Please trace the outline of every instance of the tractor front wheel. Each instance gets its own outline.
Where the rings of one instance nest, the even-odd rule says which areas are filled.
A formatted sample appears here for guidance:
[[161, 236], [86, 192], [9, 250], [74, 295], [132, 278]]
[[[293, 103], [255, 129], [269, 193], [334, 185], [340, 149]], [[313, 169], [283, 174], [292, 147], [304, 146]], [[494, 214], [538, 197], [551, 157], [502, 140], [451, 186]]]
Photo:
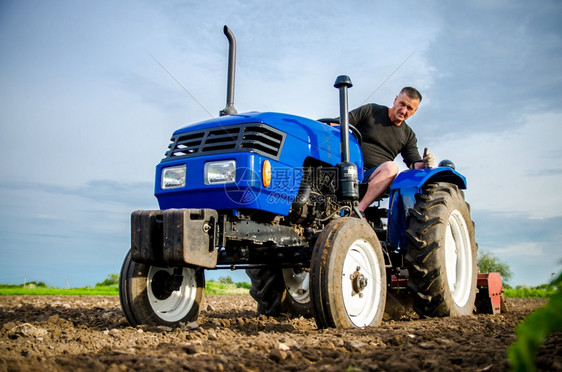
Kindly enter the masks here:
[[477, 287], [477, 247], [474, 234], [474, 224], [471, 220], [469, 206], [465, 201], [463, 192], [455, 185], [447, 183], [436, 183], [426, 186], [423, 192], [417, 195], [415, 206], [409, 210], [409, 220], [406, 234], [408, 242], [408, 252], [406, 258], [409, 274], [409, 286], [417, 295], [414, 302], [414, 310], [423, 316], [455, 316], [472, 314], [474, 306]]
[[386, 277], [385, 264], [380, 243], [373, 229], [363, 220], [345, 217], [335, 220], [327, 225], [316, 241], [311, 261], [311, 292], [314, 315], [318, 328], [353, 328], [378, 325], [382, 320], [384, 312], [386, 297]]
[[175, 326], [182, 322], [195, 321], [199, 315], [204, 293], [205, 282], [203, 269], [161, 267], [133, 262], [130, 250], [124, 261], [121, 271], [119, 286], [120, 303], [126, 318], [131, 325], [135, 326], [143, 324], [157, 326], [161, 325], [170, 326]]

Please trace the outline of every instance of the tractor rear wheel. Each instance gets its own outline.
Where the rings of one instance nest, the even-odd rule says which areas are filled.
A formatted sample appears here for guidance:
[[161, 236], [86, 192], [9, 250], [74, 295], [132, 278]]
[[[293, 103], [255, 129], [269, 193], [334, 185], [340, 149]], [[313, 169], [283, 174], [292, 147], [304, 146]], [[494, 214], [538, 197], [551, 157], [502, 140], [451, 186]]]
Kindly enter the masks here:
[[423, 316], [455, 316], [472, 314], [477, 290], [477, 247], [474, 234], [474, 224], [471, 220], [469, 206], [465, 201], [463, 192], [454, 184], [446, 183], [435, 183], [427, 186], [421, 194], [416, 195], [416, 202], [413, 208], [409, 210], [408, 228], [406, 232], [408, 252], [406, 258], [409, 274], [409, 286], [417, 295], [414, 301], [414, 310]]
[[246, 272], [251, 281], [250, 295], [257, 301], [257, 307], [258, 313], [270, 316], [278, 316], [281, 314], [289, 314], [296, 317], [301, 316], [308, 317], [312, 316], [309, 286], [309, 272], [295, 268], [265, 267], [256, 269], [248, 269]]
[[[119, 294], [121, 306], [128, 322], [133, 326], [144, 324], [156, 326], [162, 325], [167, 326], [176, 326], [180, 323], [195, 321], [198, 317], [203, 298], [205, 285], [204, 270], [184, 267], [177, 270], [167, 267], [161, 267], [134, 262], [131, 258], [131, 252], [129, 251], [122, 266], [119, 285]], [[178, 273], [182, 276], [173, 276]]]
[[377, 326], [382, 320], [385, 306], [387, 286], [385, 264], [380, 243], [375, 233], [366, 221], [355, 218], [344, 217], [336, 220], [327, 225], [316, 241], [311, 261], [311, 270], [310, 274], [312, 303], [314, 315], [318, 328], [349, 328], [371, 326]]

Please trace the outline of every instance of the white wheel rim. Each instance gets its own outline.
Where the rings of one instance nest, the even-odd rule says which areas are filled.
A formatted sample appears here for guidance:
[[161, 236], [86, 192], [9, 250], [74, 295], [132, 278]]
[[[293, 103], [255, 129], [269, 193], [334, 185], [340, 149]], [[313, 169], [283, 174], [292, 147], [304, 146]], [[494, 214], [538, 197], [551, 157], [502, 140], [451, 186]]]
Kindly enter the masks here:
[[165, 299], [159, 299], [155, 294], [152, 287], [154, 276], [160, 271], [164, 271], [172, 275], [174, 270], [171, 268], [166, 268], [151, 266], [147, 278], [147, 289], [149, 302], [155, 314], [163, 320], [169, 322], [175, 322], [184, 318], [192, 308], [196, 298], [197, 292], [197, 283], [194, 269], [184, 268], [182, 272], [183, 278], [180, 288], [172, 293]]
[[305, 271], [297, 272], [291, 268], [283, 269], [283, 275], [286, 287], [288, 291], [296, 302], [303, 304], [310, 302], [309, 279], [309, 272]]
[[446, 231], [445, 244], [445, 261], [447, 281], [453, 300], [457, 306], [461, 307], [465, 306], [469, 298], [472, 288], [472, 247], [468, 230], [467, 224], [460, 211], [454, 209], [450, 215]]
[[[371, 244], [364, 240], [360, 239], [355, 241], [350, 247], [343, 263], [342, 278], [342, 295], [346, 311], [352, 323], [358, 327], [370, 326], [376, 316], [381, 299], [382, 287], [386, 283], [381, 283], [381, 276], [380, 267], [374, 249]], [[366, 285], [361, 292], [361, 296], [353, 289], [353, 275], [357, 273], [361, 274], [367, 281]]]

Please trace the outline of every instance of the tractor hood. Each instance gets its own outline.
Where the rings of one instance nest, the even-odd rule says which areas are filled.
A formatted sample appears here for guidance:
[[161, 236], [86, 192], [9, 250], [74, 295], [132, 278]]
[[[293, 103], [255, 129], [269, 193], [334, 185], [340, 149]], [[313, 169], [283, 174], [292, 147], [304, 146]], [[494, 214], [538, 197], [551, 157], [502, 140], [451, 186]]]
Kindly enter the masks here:
[[[184, 157], [190, 157], [215, 154], [220, 153], [244, 151], [257, 153], [275, 160], [284, 158], [283, 163], [290, 166], [302, 166], [303, 157], [311, 157], [330, 165], [335, 165], [341, 161], [340, 132], [339, 127], [332, 127], [318, 121], [298, 116], [271, 112], [250, 112], [241, 114], [229, 115], [192, 124], [181, 128], [173, 133], [172, 142], [163, 161], [175, 160]], [[356, 163], [358, 169], [362, 169], [363, 161], [358, 142], [353, 136], [351, 154], [352, 162]], [[253, 126], [247, 135], [236, 128]], [[303, 145], [294, 147], [295, 141]], [[288, 147], [287, 151], [283, 151], [283, 147]], [[295, 156], [300, 159], [290, 160]]]
[[[241, 114], [228, 115], [186, 126], [175, 131], [165, 156], [156, 168], [155, 193], [161, 209], [184, 208], [236, 209], [245, 208], [265, 211], [281, 215], [287, 215], [299, 189], [302, 177], [302, 167], [311, 162], [333, 169], [341, 162], [341, 152], [340, 129], [311, 119], [286, 114], [250, 112]], [[205, 178], [208, 173], [208, 167], [228, 164], [235, 170], [235, 180], [222, 184], [213, 184]], [[180, 167], [187, 176], [186, 182], [176, 187], [164, 187], [162, 179], [164, 170], [172, 174]], [[359, 170], [363, 169], [363, 160], [359, 144], [352, 135], [350, 141], [350, 158]], [[271, 183], [262, 183], [265, 167], [270, 167]], [[359, 182], [363, 173], [359, 172]]]

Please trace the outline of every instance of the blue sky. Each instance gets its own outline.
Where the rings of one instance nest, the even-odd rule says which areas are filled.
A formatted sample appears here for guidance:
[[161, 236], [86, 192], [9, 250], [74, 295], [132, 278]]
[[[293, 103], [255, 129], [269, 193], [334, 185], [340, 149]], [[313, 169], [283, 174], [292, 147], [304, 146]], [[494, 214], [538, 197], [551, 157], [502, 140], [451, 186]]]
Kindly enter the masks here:
[[[389, 105], [400, 88], [408, 84], [417, 87], [425, 96], [419, 110], [409, 123], [417, 133], [420, 147], [428, 146], [438, 159], [452, 159], [468, 180], [467, 199], [471, 205], [480, 250], [492, 253], [510, 265], [514, 275], [510, 284], [538, 285], [550, 281], [552, 273], [560, 272], [562, 259], [562, 164], [562, 24], [562, 3], [555, 0], [522, 1], [357, 1], [173, 1], [161, 3], [150, 1], [0, 1], [0, 195], [0, 284], [39, 280], [55, 287], [93, 285], [118, 270], [129, 247], [129, 217], [132, 210], [158, 208], [153, 193], [154, 168], [163, 156], [173, 130], [210, 117], [156, 62], [155, 58], [215, 117], [225, 104], [227, 42], [221, 30], [226, 23], [234, 32], [238, 42], [235, 106], [240, 111], [278, 111], [314, 118], [338, 116], [338, 95], [332, 85], [337, 75], [346, 74], [354, 81], [349, 103], [351, 109], [368, 101]], [[242, 272], [208, 272], [208, 277], [226, 276], [243, 277]]]

